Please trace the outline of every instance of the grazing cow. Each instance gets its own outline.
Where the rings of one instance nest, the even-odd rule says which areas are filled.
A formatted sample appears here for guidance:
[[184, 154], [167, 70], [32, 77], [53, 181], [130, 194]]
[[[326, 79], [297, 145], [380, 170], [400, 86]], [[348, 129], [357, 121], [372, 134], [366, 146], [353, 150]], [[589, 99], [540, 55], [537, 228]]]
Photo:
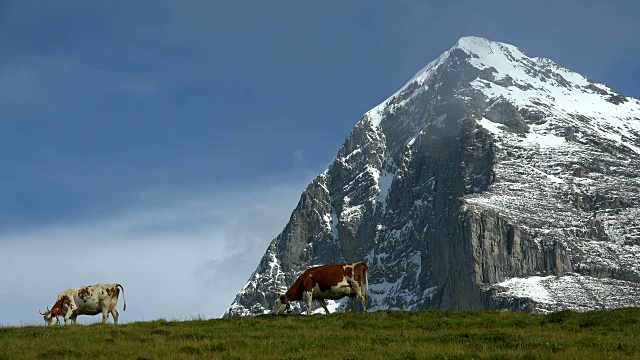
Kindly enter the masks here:
[[67, 321], [71, 318], [71, 323], [75, 324], [78, 315], [96, 315], [102, 313], [102, 324], [106, 323], [109, 314], [110, 312], [116, 325], [117, 323], [119, 314], [117, 310], [117, 302], [120, 291], [122, 289], [124, 304], [123, 310], [126, 310], [126, 300], [124, 297], [124, 290], [121, 284], [98, 284], [94, 285], [69, 289], [61, 292], [51, 310], [47, 307], [46, 313], [39, 312], [44, 315], [45, 325], [54, 325], [59, 323], [58, 316], [64, 316], [64, 324], [67, 325]]
[[[311, 315], [312, 302], [315, 298], [324, 309], [327, 314], [330, 314], [324, 299], [337, 300], [346, 296], [351, 298], [351, 304], [348, 311], [351, 312], [355, 306], [356, 297], [360, 299], [363, 309], [365, 313], [369, 289], [367, 272], [368, 268], [365, 262], [358, 262], [358, 263], [323, 265], [325, 266], [312, 267], [299, 276], [291, 288], [283, 294], [277, 293], [277, 297], [272, 314], [277, 315], [282, 314], [285, 310], [289, 311], [291, 301], [304, 301], [307, 306], [307, 315]], [[366, 290], [363, 294], [363, 282], [366, 286]]]

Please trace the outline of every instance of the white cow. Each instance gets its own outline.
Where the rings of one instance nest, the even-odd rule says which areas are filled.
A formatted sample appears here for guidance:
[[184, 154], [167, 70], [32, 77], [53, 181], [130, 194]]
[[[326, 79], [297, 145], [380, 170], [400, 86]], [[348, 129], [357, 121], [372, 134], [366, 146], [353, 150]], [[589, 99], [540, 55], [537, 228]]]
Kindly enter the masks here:
[[122, 289], [124, 304], [123, 310], [126, 310], [126, 300], [124, 297], [124, 290], [121, 284], [97, 284], [95, 285], [69, 289], [61, 292], [51, 310], [47, 307], [46, 313], [39, 312], [44, 316], [45, 325], [49, 326], [59, 324], [58, 316], [64, 316], [64, 324], [67, 325], [67, 321], [71, 318], [71, 323], [75, 324], [78, 315], [96, 315], [102, 313], [102, 324], [107, 322], [108, 315], [110, 312], [116, 325], [118, 321], [119, 314], [116, 308], [120, 289]]

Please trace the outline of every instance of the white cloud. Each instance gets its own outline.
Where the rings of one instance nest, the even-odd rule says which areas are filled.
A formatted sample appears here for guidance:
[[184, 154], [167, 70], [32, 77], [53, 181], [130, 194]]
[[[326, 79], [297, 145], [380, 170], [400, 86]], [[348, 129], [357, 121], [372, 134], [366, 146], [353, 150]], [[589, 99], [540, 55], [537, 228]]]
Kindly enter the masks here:
[[[151, 320], [159, 318], [174, 319], [189, 319], [199, 316], [208, 318], [221, 316], [257, 265], [269, 242], [283, 229], [309, 178], [296, 178], [285, 182], [257, 183], [249, 187], [217, 188], [195, 194], [152, 192], [143, 197], [144, 201], [128, 206], [127, 210], [96, 221], [70, 223], [0, 234], [1, 273], [10, 275], [0, 278], [0, 307], [7, 310], [0, 315], [0, 325], [7, 326], [37, 324], [44, 323], [38, 312], [53, 304], [58, 293], [64, 289], [102, 282], [124, 285], [127, 310], [122, 312], [123, 298], [119, 300], [120, 322]], [[101, 316], [78, 318], [81, 323], [100, 322]]]

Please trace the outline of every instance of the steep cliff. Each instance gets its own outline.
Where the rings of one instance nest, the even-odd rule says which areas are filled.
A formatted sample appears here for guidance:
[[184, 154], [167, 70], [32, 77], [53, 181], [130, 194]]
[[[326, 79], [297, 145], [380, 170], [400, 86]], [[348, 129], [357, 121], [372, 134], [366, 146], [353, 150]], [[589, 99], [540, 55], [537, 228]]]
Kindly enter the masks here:
[[640, 305], [640, 155], [640, 102], [559, 66], [547, 59], [529, 58], [513, 46], [467, 36], [419, 72], [399, 91], [363, 116], [343, 143], [334, 162], [307, 187], [283, 232], [272, 241], [257, 268], [224, 316], [261, 314], [270, 310], [276, 296], [271, 292], [285, 290], [302, 271], [313, 265], [364, 260], [370, 265], [370, 309], [476, 308], [517, 309], [538, 312], [567, 308], [580, 310]]

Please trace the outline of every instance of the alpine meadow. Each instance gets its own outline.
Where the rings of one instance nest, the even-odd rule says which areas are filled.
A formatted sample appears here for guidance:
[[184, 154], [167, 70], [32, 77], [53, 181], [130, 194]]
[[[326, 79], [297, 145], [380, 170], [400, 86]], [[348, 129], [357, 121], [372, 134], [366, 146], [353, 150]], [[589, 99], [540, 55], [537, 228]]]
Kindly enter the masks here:
[[428, 310], [408, 312], [383, 310], [365, 314], [340, 314], [301, 316], [296, 315], [282, 316], [265, 315], [224, 319], [177, 321], [160, 320], [119, 325], [102, 325], [55, 327], [30, 326], [9, 328], [0, 328], [0, 360], [17, 359], [181, 359], [203, 358], [212, 359], [310, 359], [324, 358], [347, 359], [586, 359], [636, 358], [640, 350], [640, 309], [630, 308], [607, 311], [574, 312], [568, 310], [542, 315], [513, 312]]

